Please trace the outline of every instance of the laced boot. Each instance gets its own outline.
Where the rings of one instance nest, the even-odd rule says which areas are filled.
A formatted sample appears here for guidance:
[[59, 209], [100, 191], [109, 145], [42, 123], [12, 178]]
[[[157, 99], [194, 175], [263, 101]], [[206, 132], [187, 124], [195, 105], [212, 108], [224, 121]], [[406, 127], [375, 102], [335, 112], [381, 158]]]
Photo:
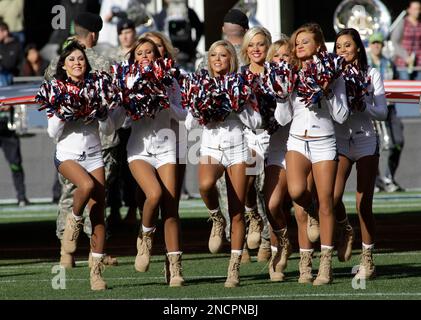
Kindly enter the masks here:
[[83, 228], [83, 219], [82, 219], [78, 221], [73, 217], [73, 214], [68, 214], [67, 218], [66, 219], [65, 227], [62, 240], [62, 250], [66, 253], [71, 254], [75, 252], [77, 247], [77, 243], [79, 236], [80, 233]]
[[[104, 253], [103, 260], [104, 265], [109, 266], [117, 266], [118, 264], [118, 262], [116, 258]], [[92, 257], [92, 253], [91, 252], [89, 253], [88, 262], [89, 267], [90, 269], [93, 265]]]
[[243, 264], [250, 263], [251, 261], [251, 259], [249, 251], [247, 247], [247, 245], [245, 241], [243, 248], [241, 259], [241, 263]]
[[271, 246], [270, 241], [263, 238], [262, 237], [261, 241], [257, 255], [257, 261], [260, 262], [265, 262], [270, 260], [272, 252], [271, 251]]
[[300, 259], [299, 266], [300, 276], [298, 280], [298, 282], [303, 284], [306, 283], [313, 283], [312, 266], [313, 252], [311, 251], [300, 251]]
[[60, 254], [60, 266], [64, 267], [66, 269], [74, 268], [76, 266], [75, 261], [73, 254], [67, 253], [62, 250], [64, 249], [61, 249]]
[[209, 239], [208, 245], [209, 247], [209, 251], [212, 253], [217, 253], [221, 250], [223, 242], [223, 238], [224, 230], [226, 226], [226, 222], [220, 210], [216, 211], [218, 212], [209, 212], [210, 217], [209, 220], [212, 220], [213, 223], [211, 233]]
[[313, 283], [316, 286], [328, 284], [332, 282], [332, 257], [333, 249], [322, 249], [320, 260], [319, 271], [317, 276]]
[[280, 246], [278, 246], [278, 250], [275, 252], [273, 252], [269, 263], [269, 272], [270, 280], [274, 282], [280, 282], [284, 280], [285, 276], [281, 267], [280, 263], [282, 255], [283, 248]]
[[288, 231], [286, 226], [285, 228], [284, 228], [277, 232], [275, 232], [277, 238], [278, 244], [278, 253], [279, 251], [279, 247], [281, 247], [282, 248], [281, 253], [281, 258], [279, 262], [280, 266], [282, 272], [286, 269], [289, 256], [292, 254], [292, 247], [288, 237]]
[[231, 253], [230, 263], [229, 264], [228, 271], [228, 275], [226, 281], [224, 285], [227, 289], [228, 288], [236, 287], [240, 285], [239, 272], [240, 267], [241, 255], [240, 255], [236, 253]]
[[338, 241], [337, 246], [337, 252], [338, 260], [342, 262], [348, 261], [351, 259], [352, 253], [352, 246], [354, 238], [354, 232], [352, 227], [349, 223], [347, 219], [346, 222], [342, 223], [337, 223], [337, 237]]
[[165, 264], [165, 274], [167, 285], [168, 283], [170, 287], [180, 287], [184, 285], [184, 279], [182, 274], [181, 257], [181, 252], [180, 254], [176, 254], [166, 255]]
[[247, 238], [247, 245], [249, 249], [256, 249], [259, 247], [261, 240], [261, 233], [263, 229], [263, 221], [260, 215], [257, 210], [258, 209], [253, 209], [255, 210], [245, 212], [245, 214], [249, 223]]
[[361, 257], [359, 269], [355, 277], [357, 279], [363, 280], [361, 279], [368, 280], [373, 279], [376, 275], [376, 269], [374, 264], [373, 257], [372, 249], [367, 249], [363, 248], [363, 250], [361, 254]]
[[93, 257], [92, 260], [93, 264], [90, 273], [90, 278], [91, 290], [97, 291], [99, 290], [103, 290], [107, 289], [107, 285], [102, 276], [102, 274], [105, 268], [102, 257], [100, 258]]
[[136, 271], [141, 272], [147, 272], [149, 268], [151, 252], [152, 248], [154, 234], [155, 230], [147, 232], [143, 232], [138, 236], [137, 241], [137, 251], [138, 249], [137, 255], [135, 261], [135, 267]]

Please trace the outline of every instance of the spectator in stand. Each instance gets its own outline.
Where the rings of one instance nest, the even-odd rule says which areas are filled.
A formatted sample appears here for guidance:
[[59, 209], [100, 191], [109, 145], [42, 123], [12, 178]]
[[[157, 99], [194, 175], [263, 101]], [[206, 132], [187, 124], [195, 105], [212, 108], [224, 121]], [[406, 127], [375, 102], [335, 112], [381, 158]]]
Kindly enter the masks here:
[[24, 22], [24, 0], [0, 0], [0, 19], [8, 25], [11, 33], [14, 38], [20, 42], [22, 49], [25, 43]]
[[20, 76], [43, 76], [45, 71], [50, 62], [42, 58], [35, 44], [28, 44], [25, 49], [24, 55], [25, 54], [23, 62], [20, 68]]
[[421, 2], [417, 0], [413, 1], [410, 1], [407, 10], [407, 16], [398, 23], [391, 35], [391, 39], [394, 45], [396, 58], [395, 61], [399, 75], [399, 79], [404, 80], [421, 80], [421, 23], [419, 20], [421, 9]]
[[21, 47], [19, 42], [14, 38], [10, 35], [8, 26], [5, 22], [0, 22], [0, 81], [0, 87], [5, 86], [12, 84], [13, 80], [13, 76], [17, 74], [18, 67], [21, 56]]

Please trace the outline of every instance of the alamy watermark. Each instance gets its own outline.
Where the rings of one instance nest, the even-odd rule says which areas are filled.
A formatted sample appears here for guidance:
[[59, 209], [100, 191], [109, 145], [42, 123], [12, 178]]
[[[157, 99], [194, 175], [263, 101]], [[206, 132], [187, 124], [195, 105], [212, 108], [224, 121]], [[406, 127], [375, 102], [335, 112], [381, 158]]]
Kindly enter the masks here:
[[[352, 280], [352, 288], [356, 290], [365, 290], [366, 288], [366, 279], [359, 277], [354, 276]], [[361, 266], [359, 265], [355, 265], [357, 266], [353, 266], [351, 273], [355, 276], [358, 272]]]
[[55, 290], [66, 289], [66, 271], [64, 267], [59, 265], [54, 265], [52, 268], [51, 273], [56, 275], [52, 278], [51, 282], [52, 288]]
[[60, 5], [56, 5], [52, 7], [51, 13], [55, 15], [51, 21], [51, 25], [54, 30], [62, 30], [66, 29], [66, 11], [64, 6]]

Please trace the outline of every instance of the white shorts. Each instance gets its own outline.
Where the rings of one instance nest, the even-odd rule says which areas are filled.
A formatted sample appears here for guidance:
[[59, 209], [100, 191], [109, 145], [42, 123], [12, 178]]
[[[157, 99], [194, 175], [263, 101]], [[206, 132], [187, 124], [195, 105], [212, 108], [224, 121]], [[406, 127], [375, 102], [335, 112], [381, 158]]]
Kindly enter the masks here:
[[176, 154], [175, 149], [174, 151], [170, 151], [155, 155], [147, 155], [143, 154], [133, 155], [128, 157], [128, 163], [129, 163], [135, 160], [142, 160], [148, 163], [157, 170], [160, 166], [170, 163], [171, 164], [176, 164]]
[[200, 150], [200, 156], [209, 156], [215, 159], [226, 168], [239, 163], [243, 162], [247, 162], [248, 158], [248, 149], [245, 143], [239, 145], [223, 148], [213, 148], [201, 145]]
[[101, 150], [96, 151], [91, 153], [87, 153], [85, 152], [81, 154], [77, 154], [69, 152], [64, 151], [56, 150], [54, 161], [56, 168], [58, 169], [62, 162], [68, 160], [72, 160], [76, 162], [84, 168], [87, 172], [91, 172], [101, 167], [104, 167], [104, 164], [102, 155]]
[[288, 139], [287, 146], [288, 151], [295, 151], [300, 153], [306, 157], [312, 164], [323, 161], [336, 160], [338, 159], [336, 144], [336, 139], [334, 135], [325, 137], [306, 139], [292, 135], [290, 135]]
[[379, 141], [378, 136], [366, 136], [357, 134], [349, 139], [345, 139], [337, 138], [337, 146], [339, 155], [345, 156], [345, 157], [354, 162], [358, 161], [361, 158], [366, 156], [379, 155]]

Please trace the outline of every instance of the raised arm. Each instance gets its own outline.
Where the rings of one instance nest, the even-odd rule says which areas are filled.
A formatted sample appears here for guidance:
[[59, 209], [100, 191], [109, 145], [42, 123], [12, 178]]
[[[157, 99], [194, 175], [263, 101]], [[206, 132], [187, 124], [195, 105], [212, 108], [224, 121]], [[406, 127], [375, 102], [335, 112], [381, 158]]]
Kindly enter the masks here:
[[345, 82], [342, 76], [341, 76], [332, 84], [330, 88], [333, 94], [329, 97], [326, 97], [326, 101], [330, 112], [330, 114], [333, 120], [341, 124], [345, 122], [349, 115], [349, 111], [346, 92]]
[[181, 102], [181, 94], [180, 87], [177, 81], [174, 78], [172, 86], [168, 87], [167, 88], [167, 93], [169, 98], [170, 106], [171, 113], [175, 119], [175, 120], [180, 121], [184, 121], [186, 118], [187, 114], [187, 110], [182, 107]]
[[260, 113], [256, 111], [248, 104], [246, 104], [244, 110], [240, 113], [238, 115], [242, 123], [249, 128], [253, 130], [260, 128], [262, 123], [262, 119]]
[[291, 122], [293, 114], [292, 111], [292, 106], [289, 98], [284, 102], [277, 102], [277, 105], [275, 111], [274, 116], [277, 122], [282, 126], [284, 126]]
[[65, 121], [63, 121], [55, 115], [51, 116], [53, 117], [48, 118], [48, 124], [47, 131], [49, 136], [57, 141], [59, 139], [63, 132], [65, 124]]
[[387, 103], [385, 96], [384, 84], [380, 74], [377, 70], [373, 68], [370, 72], [372, 81], [373, 91], [369, 93], [369, 95], [364, 97], [365, 99], [365, 103], [366, 107], [364, 113], [368, 115], [371, 119], [375, 120], [382, 121], [386, 120], [388, 112]]
[[114, 127], [114, 130], [117, 130], [122, 127], [126, 119], [126, 111], [123, 106], [119, 106], [115, 108], [108, 110], [109, 114], [108, 118], [110, 118], [113, 123]]

